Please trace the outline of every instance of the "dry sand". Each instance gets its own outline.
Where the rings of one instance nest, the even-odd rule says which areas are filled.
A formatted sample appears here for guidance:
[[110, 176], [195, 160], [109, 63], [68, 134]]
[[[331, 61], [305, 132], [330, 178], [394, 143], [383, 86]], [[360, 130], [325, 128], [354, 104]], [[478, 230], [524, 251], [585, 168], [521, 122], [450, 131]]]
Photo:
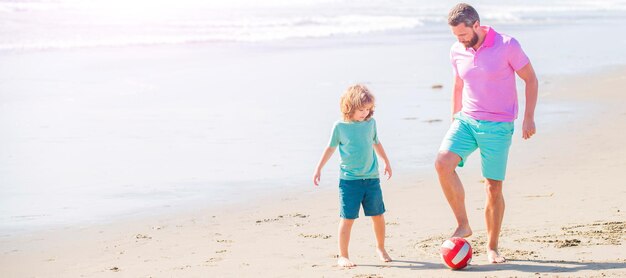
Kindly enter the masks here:
[[[454, 219], [439, 187], [434, 170], [427, 169], [411, 175], [397, 176], [383, 184], [387, 210], [387, 250], [396, 261], [384, 264], [377, 259], [370, 220], [363, 216], [355, 222], [350, 246], [351, 258], [359, 266], [347, 269], [336, 266], [337, 191], [312, 188], [312, 184], [301, 184], [303, 193], [284, 194], [249, 205], [168, 215], [151, 218], [123, 220], [107, 225], [79, 227], [0, 238], [0, 268], [2, 277], [444, 277], [461, 275], [471, 277], [626, 277], [626, 183], [622, 177], [626, 171], [626, 93], [626, 69], [619, 68], [599, 73], [542, 80], [537, 136], [528, 141], [521, 140], [519, 130], [515, 134], [505, 191], [507, 206], [501, 240], [501, 250], [510, 261], [504, 265], [487, 264], [484, 252], [485, 230], [483, 217], [484, 195], [477, 154], [472, 156], [467, 167], [459, 170], [466, 189], [468, 214], [475, 233], [469, 240], [475, 250], [472, 265], [461, 272], [445, 269], [438, 256], [439, 245], [454, 230]], [[580, 104], [553, 111], [541, 111], [541, 104], [555, 104], [566, 101]], [[561, 124], [541, 124], [543, 119], [558, 119]]]

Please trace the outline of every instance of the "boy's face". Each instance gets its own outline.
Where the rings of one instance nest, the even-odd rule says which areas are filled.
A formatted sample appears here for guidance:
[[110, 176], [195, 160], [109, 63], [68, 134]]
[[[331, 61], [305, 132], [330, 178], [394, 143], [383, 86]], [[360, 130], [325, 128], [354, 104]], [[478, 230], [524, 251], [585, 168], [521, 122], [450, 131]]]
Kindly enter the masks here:
[[365, 120], [365, 119], [369, 114], [370, 113], [373, 106], [373, 104], [368, 104], [356, 110], [352, 116], [352, 121], [360, 121], [358, 122]]

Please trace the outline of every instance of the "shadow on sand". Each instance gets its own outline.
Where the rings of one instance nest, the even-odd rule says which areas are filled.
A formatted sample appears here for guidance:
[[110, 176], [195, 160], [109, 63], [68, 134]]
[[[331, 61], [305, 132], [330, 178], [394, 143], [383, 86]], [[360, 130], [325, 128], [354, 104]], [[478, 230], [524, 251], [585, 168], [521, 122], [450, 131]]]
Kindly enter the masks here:
[[470, 271], [494, 271], [507, 270], [531, 273], [571, 273], [588, 270], [594, 270], [598, 271], [603, 270], [609, 270], [626, 269], [626, 262], [582, 262], [572, 261], [550, 260], [510, 260], [505, 264], [488, 264], [476, 266], [467, 270]]
[[358, 266], [366, 266], [384, 268], [398, 268], [402, 269], [421, 270], [444, 269], [448, 269], [441, 263], [423, 262], [415, 261], [397, 260], [393, 260], [392, 262], [384, 264], [377, 264], [371, 265], [361, 264]]
[[[592, 270], [598, 271], [605, 270], [613, 270], [626, 269], [626, 262], [579, 262], [550, 260], [509, 260], [504, 264], [488, 264], [472, 265], [471, 266], [458, 272], [481, 272], [504, 271], [517, 271], [525, 273], [574, 273], [579, 271]], [[424, 270], [447, 269], [442, 263], [423, 262], [415, 261], [395, 260], [388, 264], [364, 265], [358, 265], [383, 268], [396, 268], [416, 270]]]

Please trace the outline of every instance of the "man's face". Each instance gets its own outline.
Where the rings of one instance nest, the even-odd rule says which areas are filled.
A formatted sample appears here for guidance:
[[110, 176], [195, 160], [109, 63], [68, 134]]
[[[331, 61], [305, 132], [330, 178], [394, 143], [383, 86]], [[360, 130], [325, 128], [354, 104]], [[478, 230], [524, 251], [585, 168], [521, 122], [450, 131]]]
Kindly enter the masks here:
[[455, 26], [450, 26], [452, 32], [459, 42], [463, 44], [467, 48], [472, 47], [476, 45], [479, 39], [478, 35], [475, 30], [475, 28], [479, 28], [479, 23], [475, 22], [473, 26], [469, 27], [465, 26], [466, 25], [462, 23]]

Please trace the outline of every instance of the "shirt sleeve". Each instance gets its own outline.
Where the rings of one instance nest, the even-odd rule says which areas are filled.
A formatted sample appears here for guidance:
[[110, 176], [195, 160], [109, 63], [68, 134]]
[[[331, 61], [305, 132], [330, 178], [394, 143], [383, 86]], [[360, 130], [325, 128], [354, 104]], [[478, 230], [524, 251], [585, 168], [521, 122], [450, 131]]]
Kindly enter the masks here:
[[372, 117], [373, 125], [373, 142], [374, 144], [378, 144], [380, 143], [377, 135], [377, 129], [376, 122]]
[[521, 45], [519, 43], [516, 39], [512, 38], [509, 42], [508, 49], [508, 64], [512, 67], [514, 71], [517, 71], [528, 64], [530, 62], [529, 59], [522, 49]]
[[455, 77], [459, 76], [457, 66], [453, 57], [454, 55], [453, 56], [454, 49], [454, 45], [450, 50], [450, 52], [449, 57], [452, 68], [452, 73], [454, 78]]
[[338, 146], [340, 142], [339, 137], [339, 127], [338, 123], [335, 123], [332, 130], [330, 139], [328, 145], [330, 147], [336, 147]]

